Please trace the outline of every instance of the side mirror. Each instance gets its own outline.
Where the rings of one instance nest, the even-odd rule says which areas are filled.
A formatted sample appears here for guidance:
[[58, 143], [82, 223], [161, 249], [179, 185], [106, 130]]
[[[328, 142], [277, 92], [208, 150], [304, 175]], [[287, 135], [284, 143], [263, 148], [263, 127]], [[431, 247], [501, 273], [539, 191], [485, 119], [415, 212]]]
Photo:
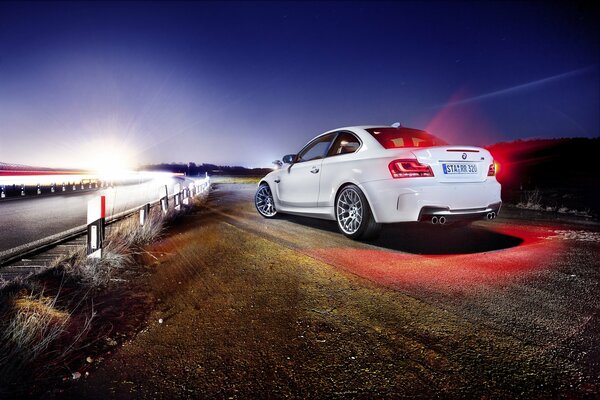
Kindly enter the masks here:
[[284, 156], [283, 156], [282, 160], [284, 164], [293, 164], [296, 160], [296, 154], [289, 154]]
[[283, 165], [282, 161], [278, 160], [275, 160], [271, 163], [273, 164], [277, 167], [275, 168], [281, 168]]

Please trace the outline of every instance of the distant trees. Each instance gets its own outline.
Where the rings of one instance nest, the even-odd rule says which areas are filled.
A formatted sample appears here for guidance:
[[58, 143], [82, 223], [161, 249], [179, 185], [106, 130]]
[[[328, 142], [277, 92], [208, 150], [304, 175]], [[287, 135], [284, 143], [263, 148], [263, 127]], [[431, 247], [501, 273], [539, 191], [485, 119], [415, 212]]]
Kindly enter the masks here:
[[152, 171], [160, 171], [178, 173], [183, 173], [189, 176], [201, 176], [208, 172], [211, 175], [224, 175], [249, 176], [264, 175], [271, 171], [271, 169], [265, 168], [248, 168], [240, 166], [223, 166], [205, 163], [198, 165], [194, 162], [190, 162], [188, 163], [166, 163], [146, 165], [140, 167], [139, 170]]

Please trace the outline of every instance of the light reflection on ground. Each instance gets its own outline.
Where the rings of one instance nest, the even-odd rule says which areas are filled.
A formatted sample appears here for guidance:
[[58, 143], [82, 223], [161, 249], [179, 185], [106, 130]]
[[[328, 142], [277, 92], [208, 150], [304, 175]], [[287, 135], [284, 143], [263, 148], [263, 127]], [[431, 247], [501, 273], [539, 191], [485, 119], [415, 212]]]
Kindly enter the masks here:
[[[402, 251], [402, 238], [394, 237], [399, 244], [395, 249], [372, 246], [368, 248], [317, 248], [307, 251], [313, 256], [357, 275], [390, 287], [422, 287], [436, 290], [449, 291], [482, 285], [502, 285], [518, 278], [524, 278], [529, 274], [541, 270], [555, 257], [560, 256], [560, 250], [565, 244], [560, 240], [544, 240], [553, 234], [553, 230], [547, 227], [526, 226], [512, 227], [506, 224], [491, 227], [470, 229], [457, 233], [440, 246], [444, 232], [439, 231], [428, 235], [419, 235], [421, 240], [420, 253]], [[405, 243], [404, 249], [416, 250], [413, 243]], [[447, 250], [447, 254], [437, 254], [441, 248]], [[498, 247], [494, 251], [494, 244], [487, 241], [497, 242]], [[482, 251], [475, 251], [478, 246]], [[409, 240], [415, 239], [409, 236]]]

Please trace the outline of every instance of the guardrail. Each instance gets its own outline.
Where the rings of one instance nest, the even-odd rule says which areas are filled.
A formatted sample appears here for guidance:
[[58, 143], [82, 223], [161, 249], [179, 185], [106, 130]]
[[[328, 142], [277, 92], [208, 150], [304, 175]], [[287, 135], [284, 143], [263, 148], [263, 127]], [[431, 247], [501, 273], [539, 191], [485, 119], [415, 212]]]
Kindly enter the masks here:
[[[31, 254], [38, 253], [46, 249], [57, 245], [61, 243], [82, 235], [87, 233], [87, 225], [84, 224], [42, 239], [0, 252], [0, 267], [5, 266]], [[151, 207], [160, 206], [162, 197], [153, 201], [109, 216], [106, 220], [106, 225], [108, 225], [130, 216], [147, 207], [148, 203]], [[210, 186], [210, 178], [207, 173], [203, 179], [197, 179], [185, 178], [192, 181], [191, 185], [183, 190], [190, 190], [192, 197], [202, 194], [209, 190]], [[179, 191], [167, 196], [168, 200], [173, 200], [168, 202], [174, 209], [176, 206], [176, 198], [181, 199], [181, 191]]]

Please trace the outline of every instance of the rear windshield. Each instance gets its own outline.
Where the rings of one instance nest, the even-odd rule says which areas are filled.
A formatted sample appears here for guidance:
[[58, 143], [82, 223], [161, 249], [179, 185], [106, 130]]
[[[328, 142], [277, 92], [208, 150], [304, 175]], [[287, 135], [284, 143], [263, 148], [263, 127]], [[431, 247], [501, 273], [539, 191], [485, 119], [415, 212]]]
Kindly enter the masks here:
[[385, 127], [381, 128], [374, 128], [366, 129], [384, 148], [389, 149], [397, 148], [428, 147], [447, 145], [446, 142], [424, 131], [408, 128], [402, 128]]

